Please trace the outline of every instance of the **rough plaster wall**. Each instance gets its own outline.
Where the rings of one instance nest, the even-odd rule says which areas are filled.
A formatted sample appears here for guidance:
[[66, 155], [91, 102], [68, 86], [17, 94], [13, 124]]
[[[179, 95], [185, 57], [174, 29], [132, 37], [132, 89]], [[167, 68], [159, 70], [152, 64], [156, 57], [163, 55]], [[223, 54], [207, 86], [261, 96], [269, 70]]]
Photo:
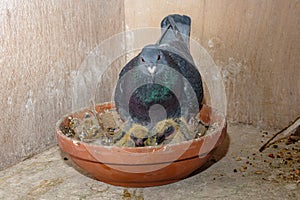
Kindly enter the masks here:
[[299, 1], [262, 0], [192, 0], [188, 1], [178, 0], [169, 0], [165, 1], [155, 0], [142, 1], [136, 0], [125, 0], [125, 21], [127, 30], [144, 27], [157, 27], [164, 16], [173, 13], [185, 14], [190, 16], [192, 20], [192, 31], [191, 36], [203, 46], [210, 54], [218, 66], [222, 69], [224, 82], [226, 86], [228, 119], [233, 122], [240, 122], [264, 127], [281, 128], [300, 115], [299, 99], [300, 95], [300, 66], [300, 8]]
[[54, 130], [55, 123], [62, 115], [71, 111], [73, 94], [71, 90], [76, 73], [86, 56], [103, 40], [123, 30], [124, 18], [123, 1], [117, 0], [108, 1], [102, 0], [54, 0], [50, 1], [6, 0], [0, 2], [0, 91], [1, 101], [0, 108], [1, 112], [0, 121], [0, 170], [46, 148], [56, 142]]

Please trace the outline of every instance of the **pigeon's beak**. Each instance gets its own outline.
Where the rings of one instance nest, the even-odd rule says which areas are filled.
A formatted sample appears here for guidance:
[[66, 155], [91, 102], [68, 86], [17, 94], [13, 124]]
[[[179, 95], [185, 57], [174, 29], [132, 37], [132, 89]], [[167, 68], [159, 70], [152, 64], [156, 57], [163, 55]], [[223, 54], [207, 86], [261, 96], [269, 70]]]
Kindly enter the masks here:
[[156, 66], [151, 66], [153, 67], [149, 67], [147, 68], [150, 74], [153, 75], [155, 74], [156, 70]]
[[148, 67], [147, 69], [149, 72], [153, 80], [154, 78], [154, 76], [156, 72], [156, 66], [151, 66], [153, 67]]

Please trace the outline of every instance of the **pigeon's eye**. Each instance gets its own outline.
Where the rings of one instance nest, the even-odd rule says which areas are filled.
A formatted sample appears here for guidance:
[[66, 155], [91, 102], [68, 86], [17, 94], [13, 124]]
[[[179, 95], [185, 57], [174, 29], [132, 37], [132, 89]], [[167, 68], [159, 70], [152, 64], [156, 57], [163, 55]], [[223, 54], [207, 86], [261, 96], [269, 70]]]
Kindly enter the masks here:
[[141, 61], [144, 62], [145, 62], [144, 58], [142, 56]]
[[164, 131], [164, 135], [167, 137], [172, 134], [175, 130], [176, 129], [172, 126], [170, 126]]
[[157, 60], [160, 60], [161, 56], [159, 54]]
[[139, 138], [135, 137], [131, 132], [130, 138], [133, 140], [137, 140]]

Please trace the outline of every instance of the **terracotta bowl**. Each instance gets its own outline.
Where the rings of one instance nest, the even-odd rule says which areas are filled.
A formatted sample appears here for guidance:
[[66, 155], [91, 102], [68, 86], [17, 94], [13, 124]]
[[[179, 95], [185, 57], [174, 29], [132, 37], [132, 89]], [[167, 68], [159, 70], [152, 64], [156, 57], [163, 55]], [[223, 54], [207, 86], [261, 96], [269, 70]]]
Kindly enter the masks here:
[[[76, 164], [96, 178], [96, 179], [113, 185], [129, 187], [142, 187], [162, 185], [178, 181], [185, 178], [209, 160], [215, 148], [221, 144], [226, 134], [226, 121], [223, 115], [215, 111], [208, 106], [204, 105], [200, 112], [200, 118], [205, 122], [211, 124], [217, 123], [218, 128], [206, 135], [200, 138], [176, 144], [160, 146], [161, 147], [127, 147], [105, 146], [77, 141], [73, 140], [62, 133], [61, 129], [67, 122], [67, 117], [70, 116], [82, 118], [87, 109], [82, 110], [78, 112], [72, 113], [65, 116], [56, 123], [56, 130], [58, 142], [61, 149], [66, 152], [69, 156]], [[110, 109], [114, 107], [113, 103], [105, 103], [96, 106], [97, 112], [102, 112], [106, 109]]]

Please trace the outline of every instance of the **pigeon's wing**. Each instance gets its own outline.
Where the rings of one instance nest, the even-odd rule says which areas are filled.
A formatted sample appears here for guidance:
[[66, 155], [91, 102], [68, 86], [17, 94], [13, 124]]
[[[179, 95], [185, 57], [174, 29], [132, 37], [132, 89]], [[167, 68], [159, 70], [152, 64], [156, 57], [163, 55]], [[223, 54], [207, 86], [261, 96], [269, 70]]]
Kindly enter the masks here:
[[[193, 62], [188, 59], [183, 58], [182, 56], [172, 51], [163, 50], [164, 55], [167, 62], [169, 66], [179, 72], [187, 81], [185, 81], [185, 94], [187, 103], [191, 102], [189, 99], [195, 96], [193, 93], [194, 92], [196, 96], [199, 107], [198, 109], [200, 109], [202, 105], [203, 93], [203, 89], [201, 76], [199, 72], [195, 66]], [[191, 87], [186, 87], [188, 83]], [[189, 88], [192, 88], [193, 91], [192, 90], [191, 92]]]
[[[203, 96], [203, 88], [202, 83], [201, 76], [198, 70], [195, 66], [193, 59], [190, 53], [189, 46], [189, 41], [191, 20], [189, 16], [174, 14], [166, 17], [162, 20], [161, 25], [162, 30], [165, 28], [169, 27], [166, 33], [163, 34], [161, 40], [159, 47], [163, 53], [169, 66], [176, 70], [186, 78], [188, 82], [192, 87], [196, 95], [199, 106], [201, 108]], [[190, 87], [185, 87], [185, 95], [190, 97], [194, 96], [192, 92], [186, 89]]]
[[138, 65], [138, 63], [139, 55], [130, 60], [125, 66], [124, 66], [119, 74], [119, 78], [117, 84], [116, 83], [115, 94], [114, 99], [116, 108], [119, 113], [122, 120], [127, 121], [131, 118], [130, 117], [128, 109], [129, 96], [131, 92], [132, 81], [131, 79], [136, 77], [132, 77], [130, 71], [133, 71]]
[[135, 68], [138, 64], [139, 63], [138, 61], [140, 57], [140, 54], [137, 55], [137, 56], [132, 59], [124, 66], [119, 74], [119, 79], [126, 73], [131, 70]]
[[[168, 28], [166, 32], [162, 35], [161, 42], [159, 45], [159, 47], [163, 53], [167, 62], [169, 66], [177, 71], [187, 80], [184, 84], [184, 92], [185, 96], [182, 100], [186, 107], [186, 114], [182, 114], [185, 116], [189, 114], [195, 114], [202, 107], [203, 91], [201, 76], [198, 70], [195, 65], [192, 57], [190, 53], [189, 45], [190, 27], [191, 22], [189, 16], [183, 16], [175, 14], [176, 15], [170, 15], [164, 18], [161, 23], [161, 28]], [[198, 103], [198, 107], [194, 107], [197, 105]]]

